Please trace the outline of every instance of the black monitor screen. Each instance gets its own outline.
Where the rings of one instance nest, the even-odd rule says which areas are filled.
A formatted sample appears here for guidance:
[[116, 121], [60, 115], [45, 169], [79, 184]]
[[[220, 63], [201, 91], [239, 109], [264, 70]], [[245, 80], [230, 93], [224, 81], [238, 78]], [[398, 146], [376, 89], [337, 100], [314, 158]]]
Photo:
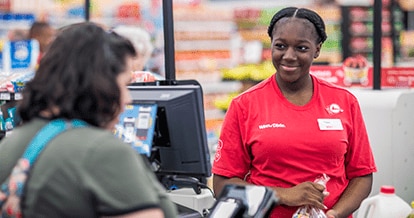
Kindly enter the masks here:
[[154, 170], [157, 175], [178, 175], [194, 177], [198, 179], [204, 179], [211, 175], [211, 165], [206, 133], [203, 100], [203, 95], [201, 86], [196, 84], [182, 85], [173, 85], [141, 84], [133, 84], [129, 86], [130, 93], [132, 98], [133, 104], [156, 104], [157, 107], [152, 148], [150, 159], [152, 165], [155, 165]]

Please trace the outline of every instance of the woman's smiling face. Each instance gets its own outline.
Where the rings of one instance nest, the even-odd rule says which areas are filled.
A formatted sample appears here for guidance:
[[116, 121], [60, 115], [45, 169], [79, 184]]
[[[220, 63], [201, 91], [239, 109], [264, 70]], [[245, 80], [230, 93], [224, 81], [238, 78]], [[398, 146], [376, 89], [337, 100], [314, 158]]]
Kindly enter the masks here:
[[272, 61], [277, 71], [277, 77], [284, 82], [291, 83], [297, 82], [299, 80], [307, 77], [314, 58], [317, 58], [320, 52], [321, 47], [321, 43], [318, 43], [319, 37], [313, 24], [306, 19], [302, 19], [293, 17], [283, 18], [276, 23], [272, 35]]

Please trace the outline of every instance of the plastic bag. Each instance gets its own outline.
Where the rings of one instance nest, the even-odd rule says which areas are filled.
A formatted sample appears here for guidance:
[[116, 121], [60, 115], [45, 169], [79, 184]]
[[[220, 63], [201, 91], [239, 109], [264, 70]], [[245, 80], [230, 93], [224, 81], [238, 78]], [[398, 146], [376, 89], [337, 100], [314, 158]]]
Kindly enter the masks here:
[[[306, 205], [299, 208], [298, 209], [293, 215], [292, 218], [327, 218], [327, 217], [323, 210], [307, 205]], [[325, 174], [324, 174], [320, 177], [316, 178], [314, 182], [318, 183], [326, 187], [326, 183], [328, 182], [330, 178]], [[326, 188], [324, 192], [328, 191], [326, 190]]]

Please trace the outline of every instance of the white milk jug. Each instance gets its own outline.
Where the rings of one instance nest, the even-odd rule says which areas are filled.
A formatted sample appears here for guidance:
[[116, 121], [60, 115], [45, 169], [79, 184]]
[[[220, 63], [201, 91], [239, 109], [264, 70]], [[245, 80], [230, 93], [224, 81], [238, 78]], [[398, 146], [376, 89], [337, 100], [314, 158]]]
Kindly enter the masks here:
[[395, 194], [395, 188], [392, 186], [381, 186], [379, 194], [366, 199], [362, 202], [357, 214], [357, 218], [406, 218], [407, 216], [411, 212], [411, 208], [409, 204]]

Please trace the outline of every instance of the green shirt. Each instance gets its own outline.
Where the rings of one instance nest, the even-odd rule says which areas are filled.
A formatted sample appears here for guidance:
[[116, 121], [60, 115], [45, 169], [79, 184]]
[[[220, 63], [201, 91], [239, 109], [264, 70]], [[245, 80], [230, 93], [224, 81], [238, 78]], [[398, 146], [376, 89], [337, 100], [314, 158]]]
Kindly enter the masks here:
[[[27, 217], [90, 217], [118, 215], [150, 208], [161, 207], [167, 217], [177, 217], [177, 210], [175, 205], [168, 197], [165, 190], [161, 185], [142, 157], [135, 152], [130, 146], [117, 139], [108, 131], [93, 127], [70, 129], [51, 140], [47, 146], [39, 156], [32, 169], [26, 187], [23, 204], [23, 214]], [[15, 129], [11, 135], [2, 140], [0, 144], [0, 183], [6, 179], [15, 163], [38, 130], [45, 125], [47, 121], [38, 118], [27, 124]]]

